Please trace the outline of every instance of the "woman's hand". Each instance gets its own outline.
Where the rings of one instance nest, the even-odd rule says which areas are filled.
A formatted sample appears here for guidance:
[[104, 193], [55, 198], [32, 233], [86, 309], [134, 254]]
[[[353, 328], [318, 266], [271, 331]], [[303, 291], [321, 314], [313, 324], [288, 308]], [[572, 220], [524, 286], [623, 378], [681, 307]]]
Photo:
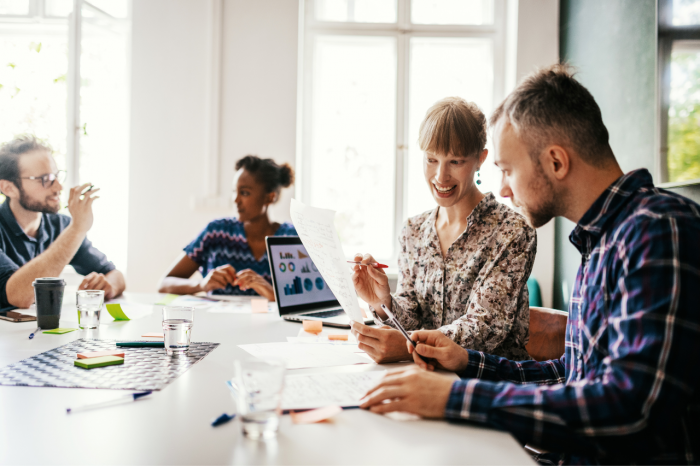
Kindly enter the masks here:
[[244, 269], [236, 274], [236, 280], [234, 284], [239, 286], [241, 290], [253, 289], [255, 291], [261, 296], [266, 298], [270, 301], [275, 301], [274, 291], [271, 285], [260, 275], [250, 269]]
[[[460, 372], [466, 369], [468, 362], [468, 352], [438, 330], [422, 330], [411, 333], [411, 339], [417, 343], [415, 350], [410, 342], [406, 342], [409, 353], [413, 355], [414, 362], [422, 368], [428, 370], [443, 369], [454, 372]], [[430, 362], [426, 363], [415, 355], [417, 353]]]
[[236, 271], [229, 263], [215, 268], [211, 270], [201, 282], [200, 285], [201, 290], [207, 292], [219, 289], [224, 289], [228, 284], [235, 285], [236, 275]]
[[385, 314], [381, 309], [381, 304], [384, 304], [391, 309], [391, 297], [387, 274], [382, 270], [366, 264], [370, 264], [378, 262], [369, 254], [356, 254], [353, 261], [361, 261], [363, 265], [355, 265], [353, 268], [352, 280], [359, 297], [372, 306], [376, 312], [381, 316]]

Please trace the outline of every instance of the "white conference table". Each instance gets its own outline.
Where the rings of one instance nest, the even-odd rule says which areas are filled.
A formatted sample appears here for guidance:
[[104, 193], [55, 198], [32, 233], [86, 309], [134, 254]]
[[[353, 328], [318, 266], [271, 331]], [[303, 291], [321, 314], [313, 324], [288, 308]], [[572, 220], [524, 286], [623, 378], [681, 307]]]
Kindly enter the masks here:
[[[239, 419], [215, 428], [209, 424], [223, 412], [235, 413], [235, 404], [224, 382], [233, 375], [233, 360], [251, 357], [238, 344], [284, 341], [298, 334], [301, 325], [284, 321], [277, 314], [220, 314], [197, 310], [192, 341], [217, 342], [220, 346], [163, 389], [140, 401], [67, 415], [65, 407], [108, 400], [126, 392], [117, 390], [0, 386], [0, 464], [275, 464], [532, 464], [532, 460], [510, 434], [468, 424], [431, 420], [400, 421], [358, 409], [344, 410], [327, 423], [295, 425], [284, 415], [276, 440], [258, 441], [243, 437]], [[28, 336], [35, 328], [37, 322], [15, 323], [0, 320], [0, 368], [80, 338], [139, 339], [143, 333], [160, 331], [160, 306], [154, 305], [152, 313], [130, 321], [114, 322], [107, 316], [98, 330], [73, 332], [62, 335], [41, 334], [29, 341]], [[163, 295], [126, 292], [127, 301], [148, 304], [157, 303]], [[66, 304], [63, 311], [61, 327], [78, 327], [74, 305]], [[336, 368], [301, 369], [310, 372], [340, 370]], [[376, 365], [367, 365], [368, 370], [376, 369]]]

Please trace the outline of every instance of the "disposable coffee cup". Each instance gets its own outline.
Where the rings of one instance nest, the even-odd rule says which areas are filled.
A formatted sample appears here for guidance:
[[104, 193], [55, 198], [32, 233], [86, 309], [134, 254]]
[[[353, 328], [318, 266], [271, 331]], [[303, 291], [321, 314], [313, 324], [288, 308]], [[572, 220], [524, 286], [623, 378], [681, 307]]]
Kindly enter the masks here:
[[54, 329], [59, 327], [59, 323], [62, 305], [65, 283], [64, 279], [48, 277], [50, 278], [38, 278], [31, 284], [34, 288], [37, 319], [37, 326], [43, 329]]

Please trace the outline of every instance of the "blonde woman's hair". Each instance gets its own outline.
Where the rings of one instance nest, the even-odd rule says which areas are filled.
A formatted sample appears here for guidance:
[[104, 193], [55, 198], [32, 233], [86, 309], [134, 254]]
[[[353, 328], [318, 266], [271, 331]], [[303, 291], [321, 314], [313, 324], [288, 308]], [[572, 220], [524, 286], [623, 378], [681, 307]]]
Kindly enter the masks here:
[[465, 157], [479, 154], [485, 149], [486, 141], [486, 118], [476, 104], [467, 101], [459, 97], [447, 97], [437, 102], [428, 110], [420, 127], [418, 143], [422, 151], [444, 155], [451, 153], [455, 156]]

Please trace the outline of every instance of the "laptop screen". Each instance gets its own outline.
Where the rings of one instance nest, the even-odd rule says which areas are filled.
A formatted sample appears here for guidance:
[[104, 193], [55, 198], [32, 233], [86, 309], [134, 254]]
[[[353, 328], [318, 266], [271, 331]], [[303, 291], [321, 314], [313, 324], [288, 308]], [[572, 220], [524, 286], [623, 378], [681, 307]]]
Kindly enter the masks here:
[[[314, 304], [338, 305], [336, 298], [321, 275], [298, 238], [282, 237], [270, 237], [268, 241], [270, 266], [272, 270], [273, 284], [276, 288], [280, 313], [284, 314], [283, 307], [289, 311], [315, 307]], [[278, 242], [293, 243], [298, 244], [277, 244]], [[288, 309], [292, 306], [296, 309]]]

